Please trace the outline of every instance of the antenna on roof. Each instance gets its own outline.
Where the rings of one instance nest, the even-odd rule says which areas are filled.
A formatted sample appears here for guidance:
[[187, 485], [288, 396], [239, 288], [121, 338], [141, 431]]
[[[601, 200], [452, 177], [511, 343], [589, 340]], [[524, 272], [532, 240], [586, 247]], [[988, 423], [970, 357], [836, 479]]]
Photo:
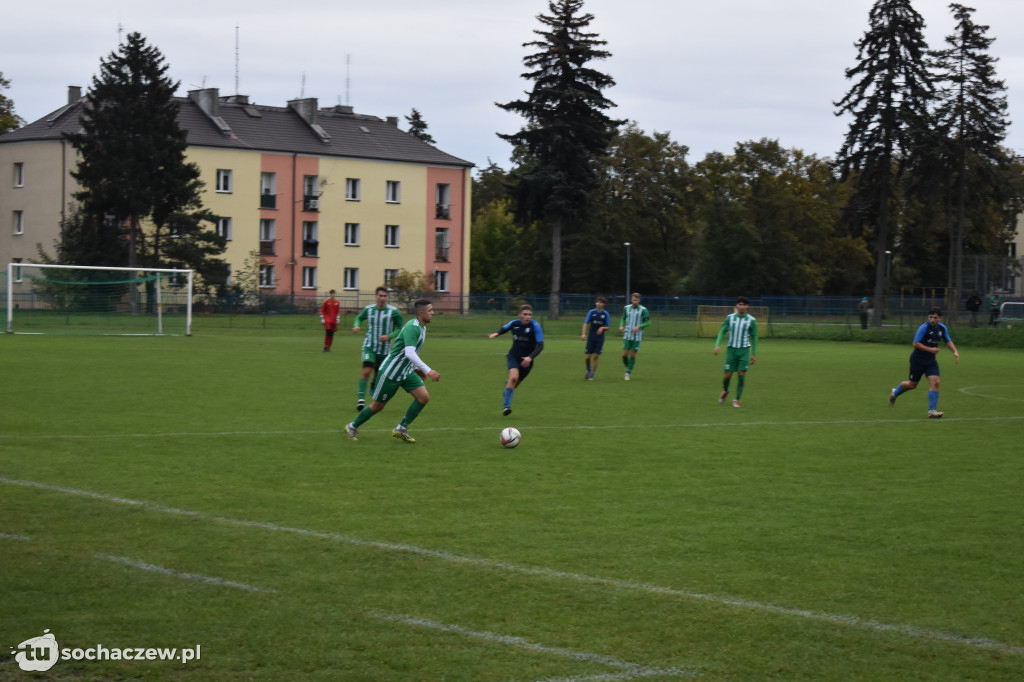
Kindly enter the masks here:
[[306, 74], [303, 70], [301, 77], [301, 81], [299, 97], [300, 99], [304, 98], [304, 94], [306, 78]]
[[117, 31], [118, 38], [118, 42], [119, 46], [122, 43], [123, 25], [121, 22], [118, 22]]
[[350, 105], [350, 74], [351, 58], [351, 54], [346, 54], [346, 77], [345, 100], [345, 105]]
[[239, 95], [239, 27], [236, 23], [235, 30], [235, 95]]

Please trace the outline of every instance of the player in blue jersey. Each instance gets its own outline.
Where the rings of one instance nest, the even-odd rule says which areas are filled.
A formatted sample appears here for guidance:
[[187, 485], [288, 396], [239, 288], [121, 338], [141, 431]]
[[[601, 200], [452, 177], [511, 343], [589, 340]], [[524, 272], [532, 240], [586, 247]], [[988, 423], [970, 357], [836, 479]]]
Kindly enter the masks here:
[[586, 341], [585, 352], [586, 375], [584, 379], [593, 380], [598, 366], [599, 357], [602, 352], [606, 332], [610, 327], [610, 314], [605, 310], [606, 298], [598, 297], [595, 303], [596, 307], [588, 312], [581, 330], [581, 340]]
[[513, 337], [513, 344], [507, 356], [508, 377], [503, 394], [504, 402], [503, 415], [510, 415], [513, 392], [532, 370], [535, 358], [542, 352], [544, 345], [543, 334], [540, 324], [533, 320], [533, 310], [531, 305], [522, 305], [518, 317], [505, 324], [497, 331], [489, 335], [490, 340], [511, 331]]
[[959, 363], [959, 353], [950, 336], [948, 328], [941, 322], [942, 310], [936, 306], [930, 310], [928, 321], [919, 328], [913, 340], [913, 350], [910, 357], [910, 370], [908, 379], [889, 391], [888, 404], [893, 407], [898, 396], [916, 388], [922, 376], [927, 376], [929, 383], [928, 401], [929, 403], [928, 418], [941, 418], [944, 413], [937, 410], [940, 384], [940, 372], [937, 359], [941, 343], [945, 343], [952, 352], [957, 364]]

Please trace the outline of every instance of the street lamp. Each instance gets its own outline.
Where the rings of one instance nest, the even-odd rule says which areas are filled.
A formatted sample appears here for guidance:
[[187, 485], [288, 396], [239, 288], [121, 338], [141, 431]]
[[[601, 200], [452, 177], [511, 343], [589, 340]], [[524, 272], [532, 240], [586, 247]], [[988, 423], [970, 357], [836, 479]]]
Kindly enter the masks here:
[[626, 297], [627, 305], [630, 297], [630, 242], [625, 242], [624, 245], [626, 248]]
[[892, 253], [889, 249], [885, 251], [886, 257], [886, 280], [888, 280], [891, 274], [891, 259]]

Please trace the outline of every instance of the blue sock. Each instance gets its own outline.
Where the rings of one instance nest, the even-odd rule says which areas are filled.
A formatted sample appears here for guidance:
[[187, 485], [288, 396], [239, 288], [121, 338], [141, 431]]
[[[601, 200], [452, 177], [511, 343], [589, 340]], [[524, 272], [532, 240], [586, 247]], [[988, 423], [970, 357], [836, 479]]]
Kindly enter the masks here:
[[903, 393], [904, 391], [901, 384], [898, 385], [893, 389], [893, 393], [894, 397], [897, 397]]
[[938, 391], [933, 391], [929, 390], [928, 394], [929, 410], [937, 410], [937, 408], [939, 393]]
[[512, 401], [512, 397], [514, 389], [505, 387], [504, 392], [504, 406], [510, 406]]

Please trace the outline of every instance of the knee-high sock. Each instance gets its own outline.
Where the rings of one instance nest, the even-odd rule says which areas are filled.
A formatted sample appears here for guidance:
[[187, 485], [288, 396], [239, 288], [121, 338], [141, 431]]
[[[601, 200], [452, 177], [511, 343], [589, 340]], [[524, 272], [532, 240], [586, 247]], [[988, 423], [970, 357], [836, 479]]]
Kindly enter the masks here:
[[361, 400], [365, 399], [367, 388], [369, 383], [369, 379], [360, 379], [358, 383], [358, 398]]
[[504, 397], [504, 406], [511, 406], [512, 399], [514, 391], [514, 389], [506, 387], [504, 390], [503, 399]]
[[745, 374], [738, 374], [738, 382], [736, 396], [736, 400], [739, 400], [742, 394], [744, 389], [745, 379]]
[[424, 407], [423, 403], [413, 400], [399, 424], [404, 427], [408, 427], [418, 416]]
[[930, 390], [929, 389], [928, 394], [929, 410], [937, 410], [938, 400], [939, 396], [939, 392]]

